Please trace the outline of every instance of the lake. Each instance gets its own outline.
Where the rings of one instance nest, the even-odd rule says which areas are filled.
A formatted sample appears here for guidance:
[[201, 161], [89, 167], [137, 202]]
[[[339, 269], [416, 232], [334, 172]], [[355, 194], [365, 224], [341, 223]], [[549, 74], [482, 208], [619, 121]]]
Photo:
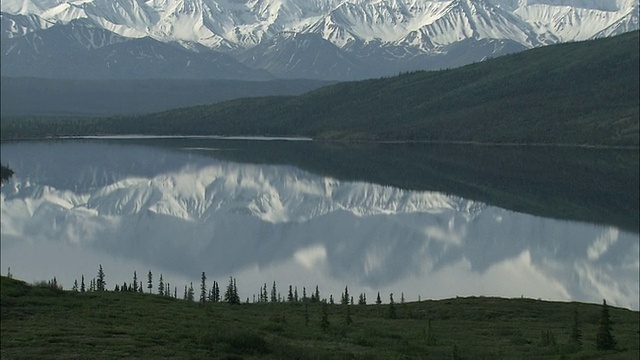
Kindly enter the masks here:
[[160, 275], [182, 297], [185, 285], [192, 283], [198, 294], [201, 272], [206, 272], [208, 286], [215, 280], [224, 288], [231, 277], [236, 278], [241, 299], [252, 301], [265, 283], [270, 291], [273, 281], [285, 299], [290, 285], [309, 295], [318, 285], [321, 297], [339, 299], [346, 285], [356, 301], [362, 292], [372, 304], [378, 292], [386, 303], [393, 292], [395, 301], [472, 296], [524, 297], [563, 301], [602, 302], [639, 310], [640, 255], [638, 227], [638, 151], [630, 150], [407, 144], [346, 144], [278, 139], [143, 138], [114, 138], [10, 142], [1, 143], [1, 162], [16, 171], [12, 179], [2, 187], [1, 250], [2, 272], [30, 282], [55, 278], [67, 289], [84, 274], [87, 285], [103, 265], [108, 289], [131, 281], [134, 270], [146, 288], [147, 272], [154, 273], [154, 292]]

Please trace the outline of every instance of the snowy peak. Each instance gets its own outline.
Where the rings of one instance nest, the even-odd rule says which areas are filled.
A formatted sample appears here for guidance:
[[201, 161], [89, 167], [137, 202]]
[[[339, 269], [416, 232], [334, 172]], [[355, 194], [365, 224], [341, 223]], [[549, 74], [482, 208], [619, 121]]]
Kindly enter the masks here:
[[[335, 79], [337, 67], [349, 67], [355, 57], [366, 63], [356, 71], [366, 77], [391, 74], [410, 69], [434, 69], [443, 64], [464, 64], [509, 52], [484, 44], [507, 43], [511, 51], [562, 42], [585, 40], [618, 34], [638, 29], [638, 0], [395, 0], [387, 1], [365, 0], [150, 0], [27, 0], [7, 0], [2, 2], [0, 10], [12, 19], [3, 22], [3, 38], [15, 38], [54, 26], [62, 26], [81, 19], [88, 26], [106, 30], [127, 38], [149, 37], [164, 43], [180, 44], [191, 51], [213, 50], [226, 53], [239, 59], [251, 59], [257, 50], [250, 56], [245, 53], [254, 49], [272, 48], [275, 38], [282, 38], [283, 34], [314, 35], [338, 48], [322, 56], [325, 60], [319, 62], [322, 67], [304, 71], [299, 68], [287, 75], [292, 68], [284, 64], [273, 64], [280, 58], [293, 59], [304, 58], [303, 49], [292, 52], [284, 50], [276, 55], [267, 55], [260, 62], [270, 64], [276, 76], [289, 77], [307, 72], [314, 73], [317, 77]], [[465, 57], [447, 54], [460, 44], [475, 44], [479, 50], [470, 51]], [[256, 66], [253, 60], [245, 65]], [[299, 67], [308, 64], [301, 60]], [[292, 41], [298, 41], [293, 37], [286, 37]], [[377, 68], [373, 72], [366, 69]]]

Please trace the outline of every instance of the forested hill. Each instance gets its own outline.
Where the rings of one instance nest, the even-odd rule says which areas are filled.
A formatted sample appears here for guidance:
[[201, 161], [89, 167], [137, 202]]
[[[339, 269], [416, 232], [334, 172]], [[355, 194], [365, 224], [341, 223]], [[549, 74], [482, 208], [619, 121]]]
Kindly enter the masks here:
[[234, 100], [213, 105], [179, 109], [145, 116], [87, 120], [55, 121], [55, 127], [49, 126], [51, 119], [19, 124], [17, 119], [3, 119], [2, 138], [39, 135], [128, 134], [296, 135], [303, 135], [319, 139], [374, 140], [474, 141], [479, 142], [569, 144], [639, 146], [639, 82], [639, 33], [635, 31], [616, 37], [584, 42], [549, 46], [506, 56], [459, 68], [433, 72], [415, 72], [388, 78], [335, 84], [296, 97], [270, 97]]

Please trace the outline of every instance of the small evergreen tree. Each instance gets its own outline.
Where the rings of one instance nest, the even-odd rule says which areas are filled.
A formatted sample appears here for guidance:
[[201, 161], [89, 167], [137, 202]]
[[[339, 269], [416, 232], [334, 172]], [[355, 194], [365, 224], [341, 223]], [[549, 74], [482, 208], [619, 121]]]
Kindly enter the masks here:
[[220, 292], [219, 285], [216, 280], [215, 282], [214, 280], [213, 286], [213, 290], [214, 302], [219, 302], [220, 300]]
[[603, 305], [601, 310], [601, 314], [600, 318], [598, 331], [596, 335], [596, 346], [598, 350], [611, 350], [615, 348], [616, 342], [612, 334], [612, 330], [610, 317], [608, 307], [605, 300], [603, 300]]
[[364, 293], [360, 293], [358, 303], [358, 305], [366, 305], [366, 295]]
[[102, 267], [100, 263], [98, 274], [96, 286], [97, 291], [105, 291], [106, 285], [105, 279], [105, 275]]
[[138, 292], [138, 284], [137, 273], [138, 272], [134, 271], [133, 278], [133, 292]]
[[188, 296], [188, 289], [186, 284], [184, 288], [184, 292], [183, 299], [186, 300], [187, 300]]
[[148, 279], [147, 286], [149, 293], [152, 293], [153, 283], [152, 278], [152, 274], [151, 270], [149, 270], [148, 275]]
[[85, 292], [86, 290], [84, 278], [84, 275], [82, 275], [81, 278], [81, 285], [80, 290], [81, 292]]
[[320, 294], [318, 285], [316, 285], [315, 292], [315, 302], [319, 302], [320, 300]]
[[263, 289], [261, 294], [261, 298], [262, 302], [267, 302], [268, 300], [268, 295], [266, 283], [264, 283]]
[[120, 290], [120, 288], [118, 284], [116, 284], [114, 288], [114, 292], [119, 292]]
[[191, 281], [187, 294], [187, 300], [192, 301], [194, 300], [194, 291], [193, 284]]
[[78, 290], [78, 283], [76, 278], [74, 281], [74, 283], [72, 288], [72, 292], [73, 291], [77, 292]]
[[331, 293], [330, 296], [329, 303], [332, 305], [334, 305], [334, 299]]
[[341, 300], [341, 304], [344, 305], [348, 305], [349, 303], [349, 297], [348, 288], [349, 287], [345, 286], [345, 291], [342, 295]]
[[10, 267], [8, 267], [7, 276], [9, 279], [13, 278], [13, 275], [12, 275]]
[[163, 279], [163, 275], [162, 272], [159, 279], [158, 290], [158, 294], [163, 297], [165, 289], [165, 285]]
[[205, 303], [206, 299], [207, 292], [206, 283], [206, 276], [204, 270], [201, 275], [201, 288], [200, 299], [200, 303]]
[[228, 303], [233, 305], [240, 304], [240, 300], [238, 295], [236, 282], [234, 278], [230, 276], [230, 280], [225, 293], [224, 296], [224, 301]]
[[270, 300], [274, 303], [277, 302], [277, 296], [276, 283], [274, 280], [271, 292]]
[[299, 300], [297, 288], [297, 286], [295, 286], [294, 289], [294, 302], [298, 302]]
[[379, 305], [382, 303], [379, 291], [377, 294], [376, 304]]
[[294, 300], [293, 290], [291, 285], [289, 285], [289, 289], [287, 299], [288, 302], [293, 302]]
[[307, 295], [306, 292], [306, 287], [303, 287], [303, 294], [302, 301], [304, 302], [308, 301]]

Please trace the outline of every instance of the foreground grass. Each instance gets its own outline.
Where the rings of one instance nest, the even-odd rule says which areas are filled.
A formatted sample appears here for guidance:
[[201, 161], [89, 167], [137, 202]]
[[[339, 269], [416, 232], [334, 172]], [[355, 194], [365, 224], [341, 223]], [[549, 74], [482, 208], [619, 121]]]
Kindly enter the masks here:
[[[225, 303], [201, 304], [147, 294], [110, 292], [84, 292], [57, 291], [44, 287], [34, 287], [20, 281], [1, 277], [1, 358], [6, 359], [65, 358], [101, 359], [122, 358], [293, 358], [316, 359], [352, 358], [371, 359], [409, 358], [458, 359], [557, 359], [631, 359], [640, 356], [638, 312], [610, 307], [614, 338], [619, 342], [616, 350], [602, 352], [594, 348], [601, 306], [591, 304], [546, 302], [527, 299], [467, 298], [400, 304], [395, 305], [397, 319], [389, 319], [389, 305], [354, 305], [349, 308], [343, 305], [326, 305], [329, 324], [325, 330], [320, 326], [323, 310], [322, 304], [286, 303], [264, 303], [233, 306]], [[575, 310], [579, 314], [582, 346], [571, 345], [570, 333]], [[347, 325], [347, 310], [353, 322]]]

